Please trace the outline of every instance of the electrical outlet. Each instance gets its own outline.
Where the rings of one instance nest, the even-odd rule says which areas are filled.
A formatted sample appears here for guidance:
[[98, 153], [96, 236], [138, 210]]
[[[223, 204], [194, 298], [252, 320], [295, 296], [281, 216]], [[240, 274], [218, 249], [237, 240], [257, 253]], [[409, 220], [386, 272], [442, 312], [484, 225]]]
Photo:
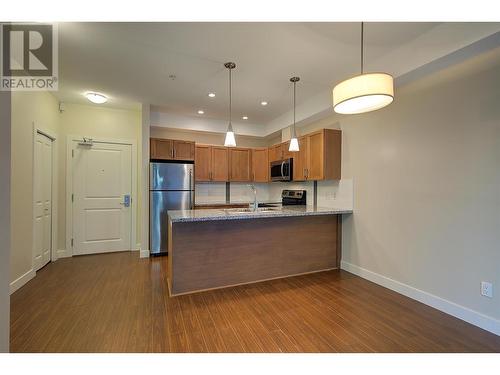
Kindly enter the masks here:
[[481, 295], [491, 298], [493, 297], [493, 287], [492, 283], [483, 281], [481, 283]]

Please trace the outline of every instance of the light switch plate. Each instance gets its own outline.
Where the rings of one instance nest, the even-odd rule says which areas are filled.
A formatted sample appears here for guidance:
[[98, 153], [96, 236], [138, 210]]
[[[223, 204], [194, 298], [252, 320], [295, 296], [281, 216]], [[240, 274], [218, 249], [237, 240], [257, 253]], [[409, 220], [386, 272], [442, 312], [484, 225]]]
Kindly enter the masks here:
[[492, 283], [483, 281], [481, 283], [481, 295], [491, 298], [493, 297], [493, 287]]

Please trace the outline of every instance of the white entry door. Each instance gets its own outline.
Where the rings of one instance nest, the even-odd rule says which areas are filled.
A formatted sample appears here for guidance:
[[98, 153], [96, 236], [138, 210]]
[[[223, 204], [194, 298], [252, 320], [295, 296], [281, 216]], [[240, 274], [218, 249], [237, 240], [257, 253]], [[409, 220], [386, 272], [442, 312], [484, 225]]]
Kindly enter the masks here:
[[45, 265], [51, 260], [52, 228], [51, 222], [52, 220], [52, 157], [52, 140], [37, 132], [35, 137], [34, 160], [34, 255], [34, 269], [36, 271]]
[[74, 141], [73, 149], [73, 254], [77, 255], [118, 251], [131, 250], [131, 186], [132, 154], [131, 145], [95, 142], [91, 145], [80, 145]]

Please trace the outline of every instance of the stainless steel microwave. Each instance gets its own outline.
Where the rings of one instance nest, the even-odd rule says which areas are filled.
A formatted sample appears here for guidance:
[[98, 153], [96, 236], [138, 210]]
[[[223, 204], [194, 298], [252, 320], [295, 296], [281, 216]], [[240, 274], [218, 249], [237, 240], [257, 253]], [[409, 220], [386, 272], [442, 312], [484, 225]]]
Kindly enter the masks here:
[[290, 159], [286, 159], [279, 161], [275, 161], [270, 163], [270, 175], [271, 181], [292, 181], [293, 177], [293, 158], [288, 158]]

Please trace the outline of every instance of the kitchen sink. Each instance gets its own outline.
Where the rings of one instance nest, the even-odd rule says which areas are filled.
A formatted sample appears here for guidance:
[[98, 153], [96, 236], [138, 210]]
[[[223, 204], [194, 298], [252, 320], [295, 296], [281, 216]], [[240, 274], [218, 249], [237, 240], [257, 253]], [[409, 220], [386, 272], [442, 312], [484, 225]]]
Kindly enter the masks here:
[[255, 212], [259, 213], [269, 213], [278, 211], [281, 209], [277, 208], [266, 207], [264, 208], [259, 208], [255, 211], [253, 209], [247, 208], [239, 208], [225, 209], [224, 211], [229, 214], [251, 214]]

